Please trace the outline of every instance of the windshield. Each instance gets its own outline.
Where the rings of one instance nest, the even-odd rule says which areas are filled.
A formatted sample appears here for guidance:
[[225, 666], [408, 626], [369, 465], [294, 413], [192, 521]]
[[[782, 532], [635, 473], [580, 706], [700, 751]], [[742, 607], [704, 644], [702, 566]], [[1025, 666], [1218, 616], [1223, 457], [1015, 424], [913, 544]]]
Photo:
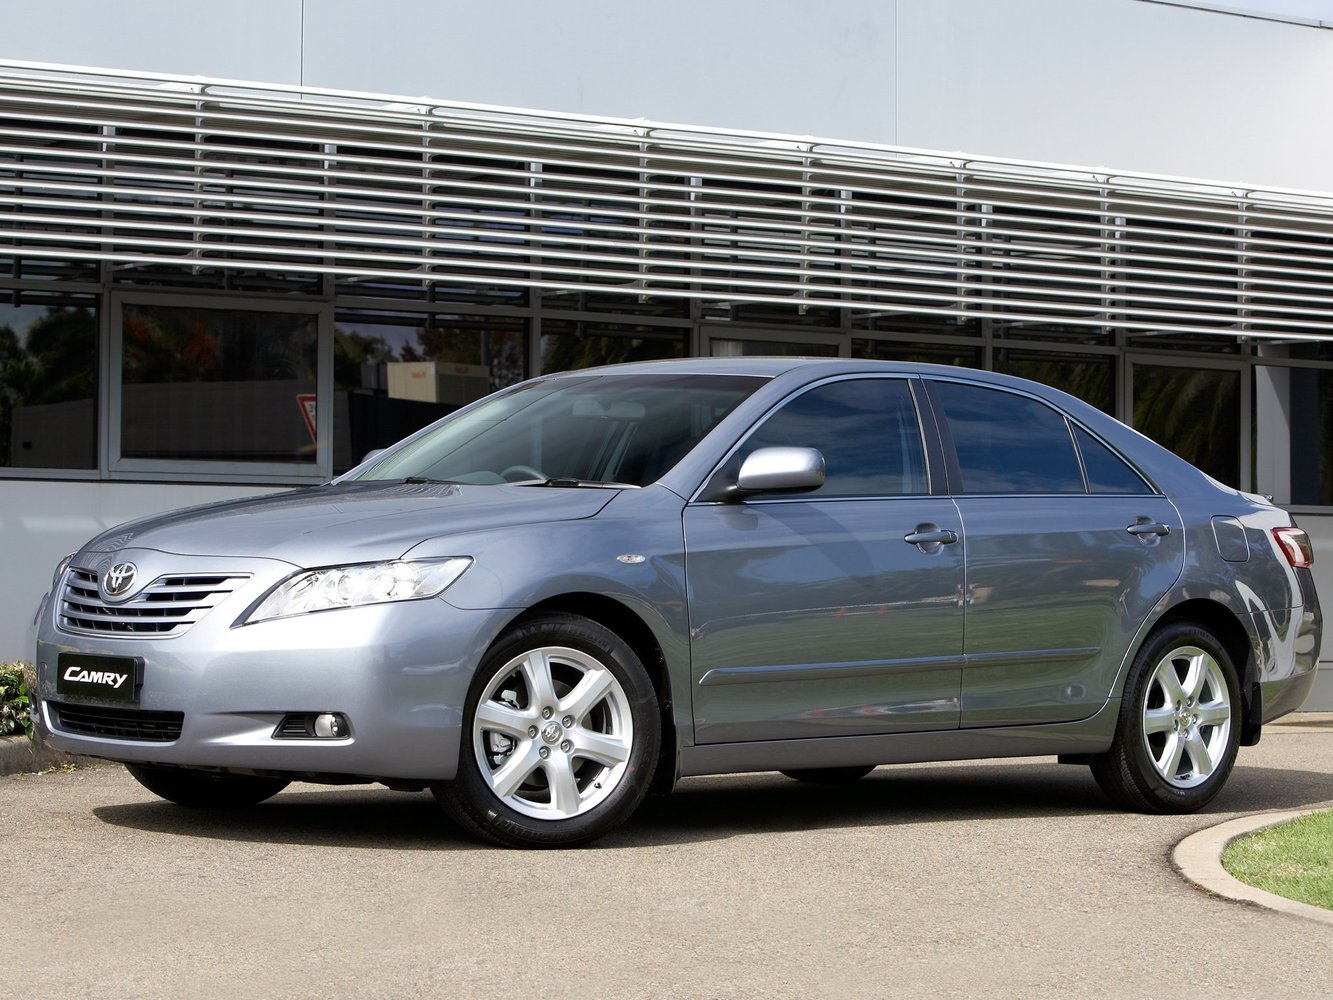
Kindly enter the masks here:
[[557, 378], [525, 385], [499, 395], [466, 412], [447, 419], [408, 446], [384, 457], [354, 478], [361, 481], [415, 479], [473, 484], [532, 482], [547, 485], [646, 485], [660, 478], [711, 428], [766, 380], [749, 376], [636, 374]]

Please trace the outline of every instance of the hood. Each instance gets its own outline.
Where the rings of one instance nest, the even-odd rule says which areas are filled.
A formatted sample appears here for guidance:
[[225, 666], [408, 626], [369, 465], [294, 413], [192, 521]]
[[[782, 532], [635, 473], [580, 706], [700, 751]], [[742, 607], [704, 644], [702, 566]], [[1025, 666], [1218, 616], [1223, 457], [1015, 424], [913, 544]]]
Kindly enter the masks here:
[[148, 517], [120, 525], [96, 537], [81, 550], [87, 554], [113, 552], [129, 546], [182, 555], [272, 558], [304, 567], [396, 558], [425, 539], [456, 533], [595, 516], [619, 491], [612, 489], [487, 485], [378, 483], [328, 485], [273, 495], [227, 501]]

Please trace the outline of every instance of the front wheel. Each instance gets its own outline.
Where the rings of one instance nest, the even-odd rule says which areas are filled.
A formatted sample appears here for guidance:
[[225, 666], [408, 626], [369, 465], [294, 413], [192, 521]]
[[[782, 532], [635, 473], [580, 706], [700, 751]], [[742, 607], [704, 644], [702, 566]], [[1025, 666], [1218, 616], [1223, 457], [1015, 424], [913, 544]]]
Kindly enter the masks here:
[[1238, 753], [1240, 701], [1236, 670], [1225, 648], [1209, 630], [1193, 623], [1175, 622], [1153, 631], [1133, 662], [1125, 687], [1116, 735], [1109, 751], [1094, 757], [1091, 771], [1102, 789], [1121, 805], [1140, 811], [1166, 813], [1190, 813], [1204, 806], [1222, 789], [1233, 767]]
[[284, 789], [290, 782], [286, 779], [205, 771], [157, 765], [126, 763], [125, 768], [141, 785], [158, 796], [179, 805], [198, 808], [229, 808], [254, 805], [271, 797]]
[[456, 779], [432, 787], [435, 797], [463, 828], [484, 839], [507, 846], [528, 847], [572, 846], [602, 836], [629, 816], [646, 793], [659, 752], [660, 720], [656, 693], [638, 657], [624, 641], [600, 624], [571, 614], [551, 614], [518, 625], [500, 638], [478, 668], [465, 708], [463, 742]]

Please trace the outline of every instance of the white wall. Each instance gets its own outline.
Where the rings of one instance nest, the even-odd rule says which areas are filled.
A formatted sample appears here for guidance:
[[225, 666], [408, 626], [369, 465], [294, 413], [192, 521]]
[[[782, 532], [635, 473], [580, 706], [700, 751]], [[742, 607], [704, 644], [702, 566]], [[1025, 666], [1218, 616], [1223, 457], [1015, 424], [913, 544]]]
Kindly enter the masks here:
[[883, 142], [894, 140], [895, 0], [661, 0], [651, 3], [616, 0], [493, 0], [483, 3], [454, 0], [397, 0], [389, 6], [395, 16], [368, 20], [361, 0], [322, 0], [307, 5], [305, 33], [305, 83], [314, 86], [442, 97], [464, 101], [753, 130], [848, 136]]
[[1325, 126], [1333, 98], [1333, 30], [1130, 0], [899, 0], [897, 143], [935, 149], [960, 149], [999, 156], [1333, 192], [1333, 130]]
[[301, 76], [301, 42], [302, 0], [227, 0], [223, 3], [188, 0], [3, 0], [0, 4], [0, 58], [188, 75], [299, 84]]
[[102, 530], [134, 518], [194, 504], [273, 491], [272, 487], [255, 488], [165, 484], [154, 485], [0, 480], [0, 607], [0, 662], [32, 659], [32, 624], [39, 600], [48, 589], [56, 563]]

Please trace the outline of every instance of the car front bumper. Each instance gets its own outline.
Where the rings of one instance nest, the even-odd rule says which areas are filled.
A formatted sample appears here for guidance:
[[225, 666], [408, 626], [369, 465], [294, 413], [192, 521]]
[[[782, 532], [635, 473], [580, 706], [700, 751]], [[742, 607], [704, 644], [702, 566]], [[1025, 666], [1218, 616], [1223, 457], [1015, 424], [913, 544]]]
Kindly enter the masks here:
[[[53, 748], [113, 760], [242, 771], [275, 772], [316, 780], [446, 780], [455, 776], [463, 708], [471, 678], [487, 647], [514, 613], [506, 610], [460, 610], [440, 597], [330, 611], [238, 626], [242, 612], [293, 568], [284, 564], [252, 562], [249, 581], [182, 634], [171, 637], [72, 634], [57, 627], [58, 590], [41, 611], [36, 647], [38, 719]], [[59, 691], [57, 681], [62, 653], [102, 656], [142, 662], [142, 678], [131, 703]], [[278, 732], [284, 718], [299, 714], [341, 713], [350, 729], [340, 738], [290, 737]]]

